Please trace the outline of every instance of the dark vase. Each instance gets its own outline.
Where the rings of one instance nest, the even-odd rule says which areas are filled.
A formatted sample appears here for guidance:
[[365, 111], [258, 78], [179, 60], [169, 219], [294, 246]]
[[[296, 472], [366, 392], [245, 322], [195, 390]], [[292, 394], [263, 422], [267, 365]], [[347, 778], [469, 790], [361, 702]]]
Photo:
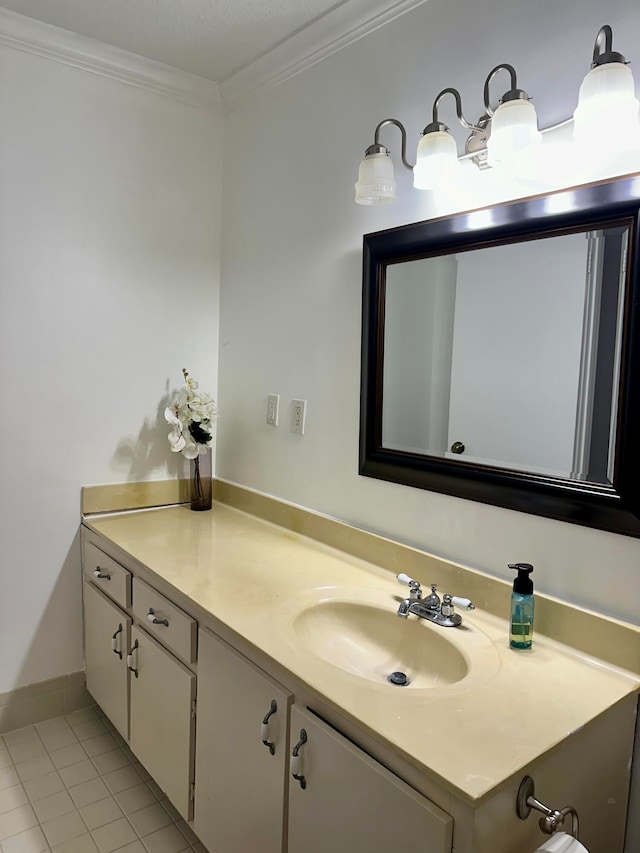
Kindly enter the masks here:
[[191, 461], [190, 496], [190, 506], [192, 511], [203, 511], [210, 510], [212, 506], [212, 454], [209, 452], [203, 455], [200, 455]]

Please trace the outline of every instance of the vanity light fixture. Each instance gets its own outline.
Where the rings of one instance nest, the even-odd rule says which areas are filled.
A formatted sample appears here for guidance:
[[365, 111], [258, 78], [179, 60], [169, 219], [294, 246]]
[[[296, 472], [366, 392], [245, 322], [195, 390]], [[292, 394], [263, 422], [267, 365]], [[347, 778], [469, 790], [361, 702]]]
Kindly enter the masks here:
[[[528, 94], [518, 87], [516, 71], [512, 65], [504, 63], [493, 68], [484, 82], [484, 113], [474, 125], [463, 116], [460, 92], [452, 87], [443, 88], [434, 101], [431, 121], [424, 129], [419, 140], [415, 167], [406, 161], [406, 129], [397, 119], [385, 119], [376, 126], [373, 145], [367, 148], [360, 166], [355, 197], [356, 203], [371, 205], [392, 202], [396, 196], [396, 182], [390, 152], [379, 140], [380, 130], [387, 125], [394, 125], [400, 130], [402, 139], [402, 164], [414, 173], [414, 188], [422, 190], [435, 190], [451, 181], [459, 173], [461, 161], [471, 159], [479, 169], [496, 168], [516, 175], [530, 171], [534, 153], [541, 142], [543, 133], [560, 128], [572, 120], [569, 119], [539, 130], [535, 109]], [[599, 148], [611, 156], [640, 146], [639, 101], [635, 98], [633, 77], [624, 57], [612, 49], [612, 29], [606, 24], [599, 31], [595, 40], [592, 65], [581, 86], [578, 105], [573, 117], [575, 144], [599, 142]], [[458, 121], [471, 132], [466, 141], [464, 154], [458, 155], [455, 141], [448, 127], [439, 121], [438, 110], [441, 99], [447, 94], [454, 96]], [[510, 75], [510, 88], [502, 95], [495, 110], [490, 102], [490, 85], [501, 70]]]

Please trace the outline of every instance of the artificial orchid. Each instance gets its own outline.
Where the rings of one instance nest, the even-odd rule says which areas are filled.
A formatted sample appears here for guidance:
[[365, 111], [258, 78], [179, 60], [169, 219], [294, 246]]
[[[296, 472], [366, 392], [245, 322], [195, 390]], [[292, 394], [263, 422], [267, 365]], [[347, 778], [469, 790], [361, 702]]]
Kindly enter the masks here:
[[185, 368], [182, 369], [185, 385], [177, 391], [175, 399], [165, 410], [165, 420], [172, 426], [168, 438], [172, 452], [182, 452], [187, 459], [196, 459], [200, 455], [206, 453], [212, 442], [212, 423], [217, 415], [217, 409], [214, 401], [210, 395], [199, 391], [199, 384], [190, 377]]

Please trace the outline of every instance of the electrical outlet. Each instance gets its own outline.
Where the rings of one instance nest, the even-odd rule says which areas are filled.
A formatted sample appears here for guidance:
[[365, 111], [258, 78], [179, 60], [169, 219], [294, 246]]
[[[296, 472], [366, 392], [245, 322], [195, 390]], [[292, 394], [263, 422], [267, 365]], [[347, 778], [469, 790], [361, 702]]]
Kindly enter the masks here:
[[278, 426], [279, 404], [280, 395], [274, 394], [268, 394], [267, 399], [267, 404], [266, 423], [271, 425]]
[[294, 399], [292, 401], [291, 416], [291, 423], [290, 428], [291, 432], [295, 434], [304, 435], [305, 430], [306, 410], [306, 400]]

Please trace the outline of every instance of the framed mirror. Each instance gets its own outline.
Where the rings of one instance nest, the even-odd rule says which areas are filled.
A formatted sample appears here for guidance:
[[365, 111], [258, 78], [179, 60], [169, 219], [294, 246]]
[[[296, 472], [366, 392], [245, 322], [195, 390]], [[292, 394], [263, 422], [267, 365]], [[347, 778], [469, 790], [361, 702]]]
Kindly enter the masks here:
[[634, 536], [640, 536], [640, 272], [639, 242], [640, 177], [632, 177], [378, 232], [364, 237], [360, 474]]

